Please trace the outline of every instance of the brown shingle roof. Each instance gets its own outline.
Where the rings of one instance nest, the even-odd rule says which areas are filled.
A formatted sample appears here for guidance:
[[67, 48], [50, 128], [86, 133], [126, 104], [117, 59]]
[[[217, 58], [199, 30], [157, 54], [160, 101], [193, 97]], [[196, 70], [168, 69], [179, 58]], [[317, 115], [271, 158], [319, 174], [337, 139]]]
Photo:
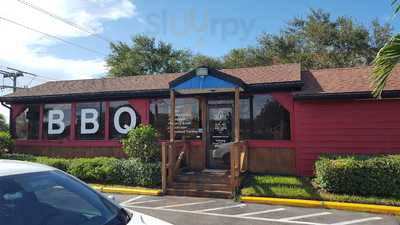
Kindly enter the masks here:
[[[59, 81], [49, 82], [27, 89], [18, 90], [17, 92], [5, 96], [6, 98], [15, 97], [26, 97], [73, 94], [81, 94], [103, 92], [134, 91], [168, 90], [169, 86], [169, 82], [184, 74], [185, 73], [174, 73], [172, 74], [146, 75], [111, 78], [76, 80]], [[258, 84], [280, 82], [300, 81], [300, 64], [286, 64], [284, 65], [277, 65], [260, 67], [229, 69], [222, 70], [223, 72], [241, 79], [247, 84]]]
[[[302, 73], [302, 80], [304, 81], [304, 85], [302, 91], [298, 94], [327, 94], [340, 93], [363, 92], [368, 92], [372, 90], [371, 86], [370, 77], [372, 73], [372, 66], [367, 66], [363, 67], [345, 68], [327, 69], [304, 71]], [[400, 90], [400, 66], [396, 66], [385, 88], [386, 91]]]
[[[285, 64], [271, 66], [231, 69], [223, 69], [222, 72], [239, 78], [245, 83], [249, 85], [268, 84], [276, 85], [280, 83], [287, 83], [303, 81], [304, 83], [302, 90], [296, 93], [296, 97], [301, 96], [314, 96], [333, 95], [347, 93], [367, 93], [371, 90], [369, 78], [372, 72], [372, 67], [364, 67], [344, 68], [313, 70], [300, 72], [300, 64]], [[12, 101], [17, 98], [20, 101], [24, 101], [25, 97], [32, 98], [54, 97], [66, 95], [74, 96], [75, 94], [86, 95], [101, 93], [105, 94], [110, 93], [119, 93], [126, 92], [131, 93], [164, 91], [168, 91], [169, 83], [175, 79], [183, 75], [185, 73], [176, 73], [172, 74], [148, 75], [112, 78], [61, 81], [49, 82], [27, 89], [19, 90], [15, 93], [0, 97], [0, 101]], [[394, 69], [385, 89], [387, 91], [400, 91], [400, 65]]]

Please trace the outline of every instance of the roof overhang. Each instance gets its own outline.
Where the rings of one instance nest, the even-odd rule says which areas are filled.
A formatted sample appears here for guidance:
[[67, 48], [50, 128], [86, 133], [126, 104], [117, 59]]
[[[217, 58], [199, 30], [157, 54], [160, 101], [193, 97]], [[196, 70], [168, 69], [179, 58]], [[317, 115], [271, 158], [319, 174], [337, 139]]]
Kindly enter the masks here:
[[246, 84], [240, 79], [234, 76], [225, 73], [215, 69], [207, 67], [199, 67], [174, 80], [169, 83], [170, 90], [176, 91], [181, 94], [211, 93], [224, 92], [231, 92], [238, 88], [242, 91], [246, 89]]
[[63, 102], [84, 101], [107, 100], [112, 100], [133, 98], [148, 97], [164, 97], [169, 95], [169, 89], [158, 89], [156, 90], [134, 91], [110, 91], [104, 92], [82, 93], [59, 94], [51, 95], [32, 96], [10, 97], [0, 97], [0, 102], [11, 103], [22, 103], [26, 104], [35, 103], [52, 103]]
[[[126, 90], [119, 90], [97, 91], [85, 90], [81, 92], [57, 93], [57, 91], [53, 94], [46, 93], [41, 95], [37, 93], [28, 94], [29, 92], [24, 95], [8, 95], [0, 97], [0, 101], [8, 104], [17, 103], [29, 104], [34, 103], [49, 103], [83, 101], [115, 100], [119, 99], [142, 98], [168, 97], [172, 89], [178, 94], [186, 94], [191, 95], [202, 94], [225, 93], [232, 93], [237, 87], [241, 91], [248, 93], [264, 93], [280, 91], [286, 91], [291, 92], [300, 91], [305, 83], [301, 80], [292, 80], [279, 82], [259, 83], [246, 83], [236, 75], [232, 75], [222, 71], [207, 67], [199, 67], [191, 71], [182, 75], [168, 83], [167, 87], [160, 89]], [[200, 74], [196, 69], [203, 69]]]
[[[361, 99], [374, 99], [374, 97], [370, 91], [365, 91], [361, 92], [352, 92], [330, 93], [297, 93], [294, 95], [294, 99], [297, 100], [340, 100]], [[387, 91], [383, 91], [381, 97], [384, 98], [399, 98], [400, 96], [400, 90], [389, 90]]]
[[264, 83], [247, 85], [247, 91], [250, 93], [271, 92], [274, 91], [301, 91], [302, 87], [304, 86], [304, 82], [300, 80], [296, 81], [278, 82], [268, 83]]

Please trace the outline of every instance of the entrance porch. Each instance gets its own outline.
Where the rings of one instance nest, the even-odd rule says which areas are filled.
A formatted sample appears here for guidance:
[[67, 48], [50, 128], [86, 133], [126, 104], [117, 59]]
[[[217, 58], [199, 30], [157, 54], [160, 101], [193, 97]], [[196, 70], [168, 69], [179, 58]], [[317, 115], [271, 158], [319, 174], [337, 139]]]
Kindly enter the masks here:
[[[234, 196], [238, 191], [242, 176], [247, 170], [247, 163], [248, 153], [246, 141], [240, 141], [240, 93], [244, 91], [244, 83], [239, 79], [210, 68], [201, 67], [171, 82], [170, 88], [169, 141], [162, 142], [162, 189], [164, 193], [182, 195], [223, 197], [228, 198]], [[184, 97], [193, 95], [200, 96], [201, 127], [197, 131], [189, 130], [185, 127], [185, 113], [176, 109], [176, 96]], [[186, 133], [189, 132], [197, 133], [201, 138], [201, 143], [195, 146], [192, 141], [185, 139], [185, 135], [179, 135], [183, 138], [177, 138], [177, 133]], [[194, 162], [203, 166], [195, 168]]]

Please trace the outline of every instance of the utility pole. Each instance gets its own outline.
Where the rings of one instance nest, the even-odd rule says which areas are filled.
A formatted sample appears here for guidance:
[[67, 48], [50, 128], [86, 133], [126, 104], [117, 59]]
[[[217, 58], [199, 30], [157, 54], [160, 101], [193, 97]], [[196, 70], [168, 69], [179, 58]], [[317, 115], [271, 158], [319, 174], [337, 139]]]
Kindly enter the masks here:
[[13, 84], [12, 86], [10, 85], [0, 85], [0, 88], [12, 88], [14, 93], [17, 89], [23, 89], [22, 87], [18, 87], [17, 84], [17, 78], [22, 77], [25, 75], [27, 75], [35, 77], [39, 77], [39, 75], [38, 75], [20, 70], [9, 67], [7, 67], [8, 71], [4, 70], [0, 70], [0, 74], [3, 75], [3, 78], [9, 78], [12, 80]]
[[[3, 71], [7, 73], [4, 73], [3, 76], [4, 78], [8, 78], [12, 79], [13, 83], [12, 88], [14, 93], [16, 91], [17, 87], [17, 78], [20, 77], [24, 76], [22, 72], [19, 71], [15, 72], [9, 72]], [[1, 72], [3, 72], [2, 70]]]

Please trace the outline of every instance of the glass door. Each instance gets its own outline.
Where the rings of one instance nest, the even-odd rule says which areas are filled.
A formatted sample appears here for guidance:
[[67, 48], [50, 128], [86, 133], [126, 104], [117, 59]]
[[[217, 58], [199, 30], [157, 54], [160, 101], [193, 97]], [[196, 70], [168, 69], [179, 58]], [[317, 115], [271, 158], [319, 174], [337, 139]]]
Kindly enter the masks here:
[[207, 126], [208, 130], [206, 155], [207, 161], [207, 169], [229, 169], [230, 165], [230, 146], [233, 141], [234, 116], [233, 109], [233, 100], [209, 100], [208, 103], [208, 115]]

